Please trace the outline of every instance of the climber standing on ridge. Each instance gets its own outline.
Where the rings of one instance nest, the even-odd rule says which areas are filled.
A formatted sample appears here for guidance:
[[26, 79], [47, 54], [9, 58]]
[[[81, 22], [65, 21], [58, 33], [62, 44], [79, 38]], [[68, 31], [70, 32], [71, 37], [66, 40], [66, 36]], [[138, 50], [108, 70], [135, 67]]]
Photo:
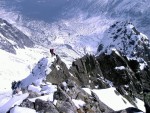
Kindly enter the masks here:
[[50, 49], [50, 52], [53, 57], [55, 55], [54, 50], [55, 49]]

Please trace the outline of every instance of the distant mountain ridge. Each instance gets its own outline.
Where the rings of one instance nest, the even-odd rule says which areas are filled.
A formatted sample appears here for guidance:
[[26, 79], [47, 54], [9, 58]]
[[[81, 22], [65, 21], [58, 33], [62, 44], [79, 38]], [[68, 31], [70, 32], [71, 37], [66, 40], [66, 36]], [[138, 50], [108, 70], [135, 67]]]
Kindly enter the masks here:
[[33, 47], [34, 45], [34, 43], [30, 40], [28, 36], [27, 36], [21, 31], [9, 23], [7, 21], [0, 18], [0, 48], [8, 52], [15, 53], [16, 53], [15, 48], [25, 48], [25, 46], [28, 47]]

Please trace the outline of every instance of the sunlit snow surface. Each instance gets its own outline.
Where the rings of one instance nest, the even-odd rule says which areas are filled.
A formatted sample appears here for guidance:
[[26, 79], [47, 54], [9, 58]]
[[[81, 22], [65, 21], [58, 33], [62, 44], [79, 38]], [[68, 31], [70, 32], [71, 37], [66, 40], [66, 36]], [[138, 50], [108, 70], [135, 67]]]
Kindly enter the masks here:
[[25, 78], [29, 75], [33, 68], [39, 60], [40, 59], [44, 57], [45, 56], [44, 51], [43, 51], [39, 49], [31, 49], [28, 48], [24, 49], [19, 49], [18, 48], [17, 53], [16, 55], [9, 53], [6, 52], [2, 50], [0, 50], [0, 55], [1, 53], [0, 57], [1, 61], [0, 59], [0, 81], [1, 79], [0, 85], [0, 89], [2, 90], [6, 89], [10, 89], [11, 87], [11, 82], [15, 80], [17, 80], [15, 81], [21, 80]]
[[[29, 86], [28, 89], [28, 90], [41, 94], [47, 94], [47, 95], [39, 97], [38, 98], [47, 101], [53, 101], [53, 94], [56, 90], [57, 92], [57, 87], [54, 85], [49, 84], [51, 83], [46, 84], [42, 84], [42, 80], [45, 79], [46, 75], [47, 75], [46, 71], [51, 71], [49, 68], [52, 64], [54, 61], [56, 57], [55, 56], [51, 56], [46, 49], [43, 48], [39, 49], [31, 48], [33, 49], [28, 48], [24, 49], [18, 49], [17, 51], [17, 55], [14, 55], [6, 52], [2, 50], [0, 50], [2, 60], [0, 60], [1, 72], [0, 80], [4, 82], [2, 82], [0, 83], [1, 87], [0, 88], [0, 100], [1, 98], [0, 105], [0, 113], [4, 113], [8, 111], [10, 108], [15, 106], [16, 105], [20, 105], [21, 102], [28, 97], [28, 93], [26, 94], [22, 94], [20, 90], [20, 93], [16, 95], [12, 95], [11, 86], [12, 81], [16, 81], [20, 80], [21, 82], [20, 88], [21, 87], [25, 87]], [[13, 112], [17, 113], [18, 112], [22, 109], [22, 110], [26, 108], [21, 108], [16, 107], [12, 109], [12, 113]], [[30, 100], [34, 102], [36, 98], [34, 98]], [[31, 85], [33, 82], [36, 86]], [[41, 87], [38, 85], [42, 85]], [[30, 112], [30, 109], [26, 109], [29, 110]]]
[[0, 113], [6, 113], [10, 108], [15, 106], [16, 105], [20, 105], [21, 104], [23, 100], [27, 98], [29, 94], [27, 92], [26, 94], [18, 95], [16, 95], [13, 97], [6, 103], [2, 106], [0, 106]]
[[37, 113], [35, 110], [27, 108], [16, 106], [14, 108], [10, 110], [10, 113]]
[[81, 100], [72, 99], [73, 102], [78, 109], [82, 106], [82, 108], [84, 104], [85, 106], [85, 102]]
[[[87, 93], [91, 95], [91, 91], [92, 91], [98, 96], [101, 101], [112, 109], [116, 111], [117, 111], [128, 108], [129, 107], [135, 107], [130, 103], [129, 102], [129, 101], [123, 97], [123, 96], [118, 93], [115, 92], [117, 92], [115, 88], [113, 86], [112, 88], [104, 89], [98, 90], [100, 89], [94, 89], [92, 90], [88, 88], [84, 88], [84, 89]], [[138, 99], [135, 100], [137, 101], [136, 104], [138, 108], [139, 109], [145, 112], [144, 102]]]

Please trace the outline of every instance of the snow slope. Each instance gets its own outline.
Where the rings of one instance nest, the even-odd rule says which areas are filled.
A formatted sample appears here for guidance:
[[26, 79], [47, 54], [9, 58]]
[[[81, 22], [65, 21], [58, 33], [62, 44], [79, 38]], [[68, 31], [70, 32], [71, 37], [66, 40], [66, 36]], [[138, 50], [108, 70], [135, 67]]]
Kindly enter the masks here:
[[9, 113], [36, 113], [36, 111], [32, 109], [20, 107], [17, 106], [15, 107], [9, 111], [11, 112]]
[[[51, 60], [46, 58], [49, 57], [50, 57], [49, 49], [41, 47], [37, 47], [39, 48], [30, 48], [20, 49], [16, 49], [17, 53], [16, 55], [3, 51], [5, 50], [0, 50], [0, 70], [0, 80], [2, 80], [0, 83], [0, 90], [4, 90], [12, 88], [11, 87], [11, 82], [15, 80], [16, 81], [24, 79], [25, 82], [27, 80], [23, 78], [26, 78], [29, 74], [29, 78], [32, 79], [30, 75], [32, 74], [31, 72], [35, 73], [37, 76], [37, 78], [41, 76], [40, 75], [41, 71], [45, 72], [43, 71], [45, 67], [43, 67], [43, 70], [42, 70], [39, 72], [34, 72], [34, 70], [37, 70], [38, 66], [38, 62], [41, 58], [42, 64], [42, 65], [46, 66], [47, 63], [51, 62]], [[59, 55], [65, 62], [68, 67], [69, 67], [74, 59], [79, 57], [79, 56], [76, 52], [72, 51], [70, 51], [64, 47], [64, 48], [62, 51], [61, 49], [55, 50], [55, 53]], [[68, 52], [66, 56], [65, 53], [65, 52]], [[42, 63], [44, 62], [45, 64]]]
[[[112, 88], [97, 90], [99, 89], [94, 89], [92, 90], [88, 88], [83, 88], [87, 93], [91, 95], [91, 91], [95, 93], [101, 101], [114, 110], [117, 111], [128, 108], [129, 107], [134, 107], [130, 102], [117, 92], [115, 88], [113, 86]], [[145, 111], [144, 102], [138, 99], [136, 99], [137, 103], [136, 104], [138, 108], [139, 109], [143, 111], [144, 113]]]
[[46, 52], [46, 50], [36, 49], [31, 48], [33, 49], [25, 48], [27, 49], [18, 49], [16, 55], [9, 53], [3, 50], [0, 50], [0, 69], [0, 97], [1, 101], [0, 102], [0, 106], [1, 106], [8, 102], [12, 97], [11, 83], [14, 81], [18, 81], [23, 79], [27, 77], [30, 73], [32, 69], [38, 61], [40, 59], [45, 56], [47, 56], [49, 55], [43, 52]]
[[0, 89], [2, 90], [6, 89], [10, 89], [11, 87], [11, 82], [15, 80], [17, 81], [22, 79], [26, 77], [30, 73], [31, 69], [32, 69], [39, 59], [41, 59], [44, 55], [43, 51], [39, 49], [31, 49], [28, 48], [24, 49], [19, 49], [18, 48], [17, 53], [18, 54], [14, 55], [10, 53], [8, 53], [2, 50], [0, 50], [1, 55], [0, 56], [0, 78], [2, 81], [0, 83]]
[[16, 105], [20, 105], [21, 104], [23, 100], [27, 98], [29, 94], [23, 94], [19, 96], [16, 96], [12, 97], [9, 101], [2, 106], [0, 106], [0, 113], [5, 113], [12, 107]]
[[[47, 51], [42, 49], [38, 49], [32, 48], [33, 49], [27, 48], [25, 49], [18, 49], [17, 51], [17, 55], [11, 54], [6, 52], [2, 50], [0, 50], [2, 60], [0, 60], [1, 72], [0, 70], [1, 75], [0, 81], [1, 79], [0, 88], [0, 100], [1, 98], [0, 105], [0, 113], [4, 113], [8, 111], [8, 110], [16, 105], [20, 105], [21, 102], [28, 97], [29, 94], [28, 93], [22, 94], [21, 90], [17, 95], [12, 95], [11, 84], [14, 81], [21, 81], [18, 87], [19, 88], [27, 88], [28, 86], [28, 90], [39, 93], [40, 94], [47, 94], [47, 95], [40, 97], [37, 98], [44, 100], [48, 101], [47, 100], [53, 101], [53, 93], [57, 90], [56, 86], [52, 85], [49, 83], [46, 84], [42, 82], [45, 78], [48, 73], [50, 73], [50, 67], [56, 58], [55, 56], [52, 57]], [[11, 112], [17, 113], [18, 112], [22, 112], [22, 111], [27, 108], [20, 108], [16, 107], [12, 109]], [[34, 100], [34, 98], [30, 101], [35, 101], [36, 97]], [[32, 84], [33, 83], [37, 86], [33, 86]], [[27, 109], [28, 110], [34, 112], [33, 110]], [[43, 85], [42, 87], [39, 85]], [[30, 64], [32, 65], [27, 65]]]

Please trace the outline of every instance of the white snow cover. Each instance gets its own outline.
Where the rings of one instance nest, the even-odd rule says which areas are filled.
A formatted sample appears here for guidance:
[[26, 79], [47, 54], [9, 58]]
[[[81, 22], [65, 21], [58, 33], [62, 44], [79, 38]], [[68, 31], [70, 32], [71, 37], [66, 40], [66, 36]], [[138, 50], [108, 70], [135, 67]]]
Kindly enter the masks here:
[[59, 70], [60, 70], [60, 66], [58, 65], [56, 65], [56, 69]]
[[145, 109], [144, 102], [137, 98], [136, 99], [136, 104], [138, 108], [144, 112], [145, 112]]
[[53, 92], [57, 91], [57, 86], [56, 85], [52, 85], [48, 84], [49, 85], [42, 86], [41, 93], [47, 94], [50, 93], [55, 93]]
[[143, 70], [144, 69], [146, 65], [144, 63], [140, 63], [140, 69]]
[[91, 89], [87, 88], [81, 88], [90, 95], [91, 95]]
[[[57, 89], [58, 88], [54, 85], [51, 85], [51, 83], [43, 83], [43, 79], [45, 79], [47, 73], [51, 71], [50, 68], [49, 68], [56, 58], [57, 57], [51, 57], [51, 55], [47, 53], [50, 51], [43, 48], [44, 49], [37, 49], [31, 48], [33, 49], [27, 48], [25, 49], [17, 49], [17, 55], [11, 54], [6, 52], [2, 50], [0, 50], [1, 55], [0, 56], [0, 66], [0, 79], [2, 80], [0, 83], [0, 100], [1, 98], [0, 105], [0, 113], [4, 113], [8, 111], [9, 109], [15, 105], [19, 105], [24, 99], [28, 97], [28, 94], [20, 94], [14, 95], [12, 98], [12, 91], [10, 90], [11, 86], [11, 82], [14, 81], [22, 80], [21, 83], [20, 87], [27, 87], [28, 85], [28, 89], [38, 93], [41, 94], [48, 94], [47, 97], [38, 97], [42, 99], [42, 100], [46, 100], [53, 101], [53, 94]], [[15, 108], [15, 111], [19, 109], [21, 108]], [[35, 99], [31, 100], [33, 101], [34, 100], [35, 102]], [[42, 87], [38, 86], [41, 85]], [[40, 61], [38, 60], [41, 59]], [[5, 63], [5, 67], [4, 65]]]
[[128, 60], [137, 60], [138, 63], [139, 61], [140, 66], [140, 70], [142, 70], [147, 66], [148, 66], [147, 62], [144, 62], [146, 61], [142, 58], [131, 57], [133, 58], [129, 57], [127, 57]]
[[[111, 108], [116, 111], [128, 108], [129, 107], [134, 107], [130, 102], [121, 95], [119, 95], [115, 93], [116, 90], [113, 86], [112, 88], [102, 89], [94, 89], [92, 90], [88, 88], [84, 88], [84, 89], [87, 93], [91, 95], [91, 91], [93, 91], [99, 98], [102, 102]], [[144, 113], [145, 111], [144, 102], [138, 99], [136, 99], [137, 103], [136, 104], [138, 108], [139, 109], [143, 111]]]
[[39, 82], [39, 79], [43, 79], [44, 80], [47, 74], [46, 75], [47, 70], [50, 70], [50, 67], [56, 58], [55, 56], [51, 57], [42, 58], [32, 70], [32, 71], [29, 76], [21, 81], [21, 87], [26, 87], [35, 82], [36, 84], [38, 79]]
[[29, 85], [28, 88], [28, 90], [33, 92], [40, 93], [41, 89], [41, 87], [39, 86]]
[[34, 98], [28, 99], [32, 102], [35, 102], [36, 99], [40, 99], [44, 101], [51, 101], [52, 103], [53, 99], [53, 94], [55, 93], [50, 93], [50, 94], [42, 96], [41, 96]]
[[[48, 50], [44, 49], [32, 48], [27, 48], [25, 49], [17, 49], [17, 55], [16, 55], [9, 53], [6, 52], [2, 50], [0, 50], [0, 68], [0, 81], [1, 79], [0, 86], [0, 90], [10, 90], [11, 88], [11, 83], [12, 81], [16, 81], [21, 80], [27, 77], [27, 75], [29, 75], [33, 68], [39, 60], [40, 59], [45, 56], [45, 57], [48, 56]], [[45, 54], [43, 53], [46, 52]]]
[[35, 113], [37, 112], [33, 109], [22, 107], [16, 106], [10, 110], [10, 113]]
[[105, 104], [111, 108], [116, 111], [123, 109], [125, 109], [129, 107], [133, 107], [134, 106], [127, 101], [129, 100], [126, 100], [123, 96], [119, 95], [118, 95], [115, 93], [116, 89], [114, 88], [108, 88], [110, 89], [95, 90], [91, 90], [95, 93], [96, 93], [100, 100]]
[[84, 104], [85, 106], [85, 102], [81, 100], [72, 99], [72, 100], [77, 108], [79, 108], [83, 106]]
[[124, 70], [126, 68], [123, 66], [118, 66], [120, 67], [115, 67], [116, 70]]
[[[69, 49], [66, 47], [60, 47], [59, 49], [56, 45], [53, 47], [58, 48], [58, 54], [59, 53], [61, 53], [61, 57], [62, 55], [66, 64], [67, 62], [67, 66], [70, 67], [71, 63], [71, 61], [80, 56], [78, 53], [82, 53], [82, 55], [85, 53], [94, 53], [93, 50], [96, 51], [95, 47], [97, 47], [101, 35], [100, 31], [104, 31], [108, 26], [107, 24], [108, 24], [110, 20], [103, 18], [105, 19], [98, 17], [92, 17], [94, 18], [86, 19], [87, 20], [80, 18], [78, 19], [76, 18], [68, 20], [62, 22], [62, 25], [57, 26], [57, 25], [52, 26], [50, 30], [49, 25], [42, 26], [44, 25], [40, 23], [36, 21], [32, 21], [27, 24], [28, 25], [36, 29], [37, 31], [38, 32], [34, 32], [38, 34], [33, 37], [37, 42], [38, 38], [34, 38], [37, 37], [39, 37], [39, 33], [44, 32], [45, 36], [40, 36], [39, 40], [44, 46], [45, 42], [41, 39], [45, 39], [44, 40], [48, 38], [52, 43], [61, 45], [62, 44], [66, 44], [70, 45], [74, 49]], [[43, 58], [44, 53], [41, 53], [41, 50], [35, 50], [31, 49], [28, 51], [24, 50], [20, 50], [23, 51], [16, 54], [18, 56], [5, 53], [0, 55], [0, 65], [0, 80], [2, 80], [0, 83], [0, 91], [6, 90], [10, 89], [12, 80], [17, 80], [15, 81], [21, 80], [27, 76], [33, 70], [31, 70], [37, 62], [39, 59]], [[142, 0], [140, 2], [136, 2], [140, 0], [135, 0], [135, 1], [131, 2], [131, 0], [124, 0], [121, 4], [119, 3], [118, 7], [115, 7], [115, 12], [121, 11], [126, 11], [125, 9], [129, 10], [134, 6], [141, 6], [134, 10], [139, 10], [143, 12], [148, 9], [148, 7], [143, 7], [143, 3], [147, 6], [147, 2], [146, 2]], [[0, 13], [3, 18], [7, 19], [12, 22], [10, 23], [16, 24], [18, 24], [11, 20], [13, 19], [18, 21], [18, 19], [22, 21], [21, 16], [13, 13], [14, 12], [3, 12], [3, 10], [2, 9]], [[95, 2], [101, 5], [99, 6], [107, 6], [109, 2], [109, 0], [102, 0], [102, 2], [99, 0]], [[25, 33], [32, 36], [29, 30], [19, 26], [21, 30], [22, 28], [24, 32]], [[10, 92], [8, 96], [7, 93], [8, 92], [4, 92], [4, 96], [0, 95], [0, 98], [4, 98], [2, 97], [9, 98], [10, 96]], [[40, 84], [43, 79], [42, 77], [42, 79], [38, 79], [33, 82], [37, 85]], [[112, 5], [118, 2], [119, 0], [114, 1], [110, 0], [110, 4], [112, 1]], [[46, 73], [48, 73], [52, 70], [47, 69]], [[95, 40], [90, 37], [98, 38]], [[70, 40], [66, 40], [69, 38], [68, 37], [73, 39]], [[96, 41], [93, 43], [88, 43], [92, 41]], [[127, 27], [132, 28], [132, 25]], [[86, 1], [91, 1], [92, 3], [92, 0], [88, 0]], [[1, 101], [0, 103], [6, 103]], [[2, 65], [4, 64], [8, 66], [6, 66]], [[140, 4], [142, 5], [138, 5], [138, 3]], [[85, 43], [81, 42], [85, 41]], [[122, 7], [125, 6], [127, 7]], [[121, 8], [122, 10], [119, 9]], [[32, 55], [31, 53], [32, 50]], [[69, 57], [66, 56], [68, 55]]]
[[1, 89], [0, 94], [0, 101], [1, 99], [0, 104], [0, 108], [2, 106], [9, 101], [12, 97], [12, 91], [2, 91]]
[[20, 105], [21, 104], [23, 100], [27, 98], [29, 94], [27, 92], [26, 94], [18, 95], [14, 95], [14, 97], [13, 97], [7, 102], [2, 106], [0, 108], [0, 113], [5, 113], [12, 107], [16, 105]]

